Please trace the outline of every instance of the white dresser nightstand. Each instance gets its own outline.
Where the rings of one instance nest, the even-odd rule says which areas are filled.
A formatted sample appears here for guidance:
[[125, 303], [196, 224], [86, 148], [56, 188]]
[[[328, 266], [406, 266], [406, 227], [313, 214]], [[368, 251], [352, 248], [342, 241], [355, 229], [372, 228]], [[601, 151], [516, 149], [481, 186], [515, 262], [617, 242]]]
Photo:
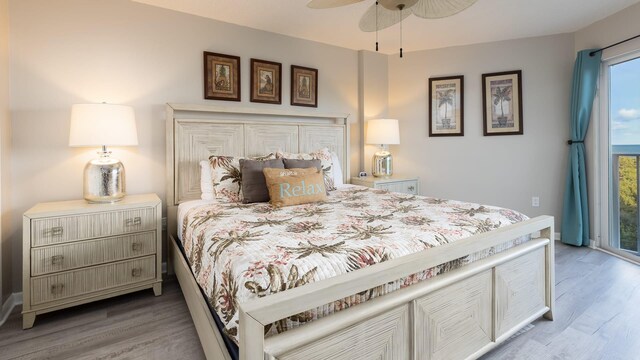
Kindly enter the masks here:
[[162, 226], [161, 213], [161, 200], [154, 194], [126, 196], [122, 201], [112, 204], [90, 204], [83, 200], [43, 203], [38, 204], [26, 212], [23, 217], [23, 329], [33, 327], [36, 315], [152, 287], [157, 297], [162, 292], [161, 251]]
[[375, 177], [371, 176], [361, 177], [351, 177], [351, 184], [369, 187], [371, 188], [388, 190], [394, 192], [419, 195], [419, 178], [417, 177], [394, 175], [387, 177]]

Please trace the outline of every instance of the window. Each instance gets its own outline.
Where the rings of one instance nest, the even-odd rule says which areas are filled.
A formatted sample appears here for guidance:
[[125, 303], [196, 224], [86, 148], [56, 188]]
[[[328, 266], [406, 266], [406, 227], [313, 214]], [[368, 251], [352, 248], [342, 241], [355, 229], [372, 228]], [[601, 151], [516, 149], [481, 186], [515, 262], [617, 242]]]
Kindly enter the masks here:
[[607, 241], [600, 243], [604, 247], [621, 255], [640, 260], [640, 216], [638, 194], [640, 171], [640, 53], [633, 56], [616, 59], [605, 64], [603, 79], [608, 82], [609, 93], [607, 99], [606, 136], [601, 136], [601, 146], [606, 148], [605, 168], [607, 173], [606, 179], [608, 184], [605, 194], [608, 198], [601, 202], [607, 205], [608, 211]]

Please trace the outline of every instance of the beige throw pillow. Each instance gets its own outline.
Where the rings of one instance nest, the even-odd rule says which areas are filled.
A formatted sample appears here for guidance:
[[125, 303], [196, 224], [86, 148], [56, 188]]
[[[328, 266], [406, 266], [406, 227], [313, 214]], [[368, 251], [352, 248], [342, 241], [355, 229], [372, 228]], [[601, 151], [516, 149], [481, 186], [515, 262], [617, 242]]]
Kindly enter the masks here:
[[270, 204], [278, 207], [325, 201], [327, 197], [323, 174], [315, 168], [299, 169], [281, 169], [265, 168], [263, 171], [270, 197]]

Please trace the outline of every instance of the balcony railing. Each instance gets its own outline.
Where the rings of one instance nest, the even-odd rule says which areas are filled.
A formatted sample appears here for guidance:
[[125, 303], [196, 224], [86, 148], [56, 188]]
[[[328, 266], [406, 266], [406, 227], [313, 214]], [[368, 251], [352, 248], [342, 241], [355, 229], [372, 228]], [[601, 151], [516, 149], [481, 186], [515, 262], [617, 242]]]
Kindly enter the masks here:
[[638, 194], [638, 190], [640, 186], [640, 145], [613, 145], [612, 150], [612, 209], [611, 219], [612, 229], [611, 237], [612, 241], [611, 246], [640, 256], [640, 200]]

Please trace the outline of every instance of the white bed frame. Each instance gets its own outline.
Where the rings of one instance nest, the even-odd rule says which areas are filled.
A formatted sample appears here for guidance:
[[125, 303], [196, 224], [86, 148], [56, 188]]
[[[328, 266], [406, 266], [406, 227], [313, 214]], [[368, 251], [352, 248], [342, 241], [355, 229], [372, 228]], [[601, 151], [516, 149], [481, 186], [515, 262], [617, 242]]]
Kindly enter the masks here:
[[[553, 319], [554, 297], [554, 222], [551, 216], [542, 216], [513, 225], [368, 267], [241, 304], [239, 330], [241, 359], [467, 359], [481, 356], [539, 317]], [[169, 228], [169, 258], [182, 289], [205, 353], [208, 359], [231, 359], [207, 305], [187, 263], [176, 244], [177, 207], [179, 203], [200, 197], [198, 162], [213, 154], [245, 156], [259, 155], [279, 149], [296, 152], [314, 150], [324, 145], [336, 152], [342, 161], [345, 183], [349, 176], [349, 126], [346, 115], [220, 108], [211, 106], [168, 104], [167, 109], [167, 193]], [[336, 313], [280, 334], [264, 338], [264, 328], [273, 322], [497, 245], [526, 235], [533, 235], [533, 239], [506, 251]]]

